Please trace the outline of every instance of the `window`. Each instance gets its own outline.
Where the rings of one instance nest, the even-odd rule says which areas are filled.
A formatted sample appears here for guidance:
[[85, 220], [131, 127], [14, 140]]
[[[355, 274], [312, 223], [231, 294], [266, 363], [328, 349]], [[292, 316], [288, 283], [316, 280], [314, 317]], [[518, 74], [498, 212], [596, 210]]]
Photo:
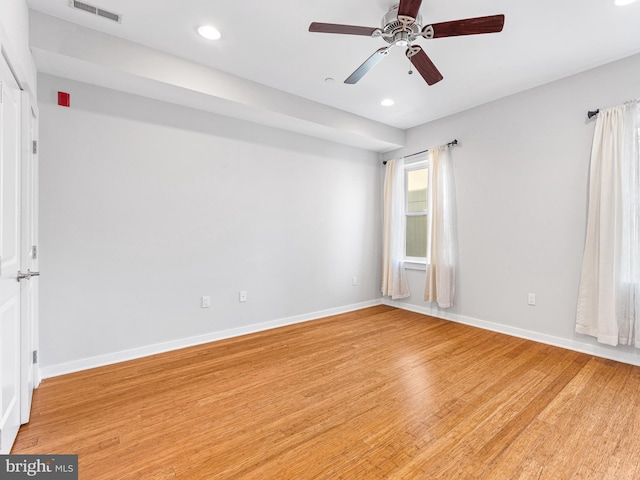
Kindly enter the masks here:
[[426, 162], [420, 162], [411, 164], [405, 166], [405, 202], [406, 229], [405, 262], [422, 264], [426, 263], [427, 246], [428, 202], [427, 190], [428, 182], [428, 170]]
[[[389, 161], [386, 168], [383, 192], [383, 257], [382, 294], [397, 299], [410, 297], [406, 269], [426, 271], [426, 280], [423, 298], [428, 302], [436, 302], [440, 308], [447, 308], [453, 305], [455, 286], [457, 235], [456, 228], [456, 210], [454, 172], [449, 145], [434, 148], [420, 158], [409, 164], [405, 164], [406, 157]], [[420, 152], [410, 157], [425, 153]]]

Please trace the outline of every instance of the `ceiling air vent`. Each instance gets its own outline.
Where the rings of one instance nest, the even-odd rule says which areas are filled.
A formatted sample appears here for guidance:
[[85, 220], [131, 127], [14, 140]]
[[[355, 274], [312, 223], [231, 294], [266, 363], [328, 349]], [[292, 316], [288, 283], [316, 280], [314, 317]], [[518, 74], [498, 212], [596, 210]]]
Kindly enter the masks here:
[[76, 0], [69, 0], [69, 6], [73, 8], [87, 12], [107, 19], [120, 23], [122, 18], [122, 15], [108, 11], [87, 3]]

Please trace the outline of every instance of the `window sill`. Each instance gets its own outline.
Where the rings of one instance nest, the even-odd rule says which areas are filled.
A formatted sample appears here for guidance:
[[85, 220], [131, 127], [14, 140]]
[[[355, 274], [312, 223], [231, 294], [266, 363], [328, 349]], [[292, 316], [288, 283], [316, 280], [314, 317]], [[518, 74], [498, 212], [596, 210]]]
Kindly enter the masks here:
[[407, 270], [413, 270], [426, 271], [426, 261], [406, 260], [404, 262], [404, 268]]

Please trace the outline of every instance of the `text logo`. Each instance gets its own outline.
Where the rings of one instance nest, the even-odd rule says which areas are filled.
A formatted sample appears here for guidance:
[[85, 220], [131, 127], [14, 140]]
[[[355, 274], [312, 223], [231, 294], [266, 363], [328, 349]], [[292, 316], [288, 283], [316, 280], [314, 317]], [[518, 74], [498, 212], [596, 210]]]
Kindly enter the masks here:
[[68, 480], [78, 480], [78, 455], [0, 455], [0, 479], [14, 480], [25, 479]]

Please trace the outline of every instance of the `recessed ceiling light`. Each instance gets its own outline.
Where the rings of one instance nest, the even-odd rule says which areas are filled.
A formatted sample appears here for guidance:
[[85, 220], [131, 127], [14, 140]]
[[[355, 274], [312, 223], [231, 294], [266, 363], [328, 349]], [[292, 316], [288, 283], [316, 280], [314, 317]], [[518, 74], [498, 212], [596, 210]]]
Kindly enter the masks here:
[[381, 105], [387, 107], [393, 106], [395, 102], [394, 101], [394, 100], [388, 98], [381, 101]]
[[637, 0], [615, 0], [615, 5], [619, 6], [623, 6], [628, 5], [635, 2]]
[[214, 27], [210, 25], [202, 25], [197, 30], [198, 32], [203, 38], [211, 40], [217, 40], [221, 38], [221, 32]]

